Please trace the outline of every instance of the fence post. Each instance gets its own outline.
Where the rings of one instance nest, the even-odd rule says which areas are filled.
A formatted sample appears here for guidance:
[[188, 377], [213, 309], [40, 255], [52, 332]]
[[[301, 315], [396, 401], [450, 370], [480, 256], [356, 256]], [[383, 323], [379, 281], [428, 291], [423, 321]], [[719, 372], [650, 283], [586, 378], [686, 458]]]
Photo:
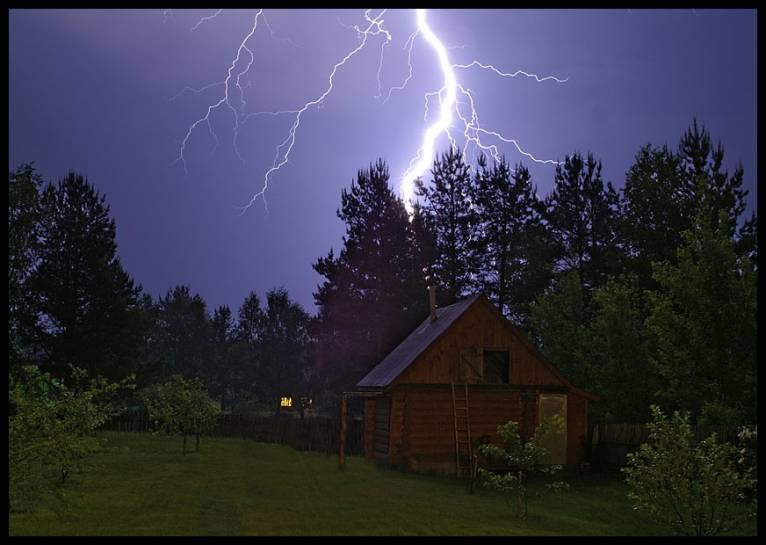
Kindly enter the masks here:
[[347, 399], [345, 395], [342, 395], [341, 402], [341, 410], [340, 419], [341, 425], [339, 446], [339, 466], [344, 468], [345, 460], [345, 448], [347, 425]]

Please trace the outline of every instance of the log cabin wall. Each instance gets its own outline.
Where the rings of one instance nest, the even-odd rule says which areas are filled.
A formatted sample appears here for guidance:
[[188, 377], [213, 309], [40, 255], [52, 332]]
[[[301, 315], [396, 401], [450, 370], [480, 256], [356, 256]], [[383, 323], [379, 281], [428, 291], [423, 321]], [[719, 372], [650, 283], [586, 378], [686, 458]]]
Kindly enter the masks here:
[[[391, 463], [423, 471], [454, 471], [455, 442], [451, 392], [449, 385], [438, 387], [418, 387], [413, 385], [399, 388], [394, 392], [392, 410]], [[471, 436], [473, 444], [484, 441], [502, 444], [497, 434], [497, 426], [511, 420], [520, 422], [520, 430], [523, 437], [530, 437], [536, 428], [537, 416], [537, 393], [523, 391], [507, 386], [485, 386], [477, 385], [469, 388], [469, 410], [471, 421]]]

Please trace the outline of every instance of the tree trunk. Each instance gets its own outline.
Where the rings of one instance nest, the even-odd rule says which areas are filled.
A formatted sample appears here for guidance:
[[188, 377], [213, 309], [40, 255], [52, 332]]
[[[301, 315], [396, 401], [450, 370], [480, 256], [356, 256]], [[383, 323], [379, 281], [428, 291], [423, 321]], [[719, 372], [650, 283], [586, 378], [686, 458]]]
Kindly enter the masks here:
[[186, 452], [187, 436], [187, 432], [184, 432], [183, 435], [183, 447], [182, 451], [184, 455]]
[[196, 440], [195, 451], [199, 451], [200, 439], [200, 434], [199, 431], [196, 435]]

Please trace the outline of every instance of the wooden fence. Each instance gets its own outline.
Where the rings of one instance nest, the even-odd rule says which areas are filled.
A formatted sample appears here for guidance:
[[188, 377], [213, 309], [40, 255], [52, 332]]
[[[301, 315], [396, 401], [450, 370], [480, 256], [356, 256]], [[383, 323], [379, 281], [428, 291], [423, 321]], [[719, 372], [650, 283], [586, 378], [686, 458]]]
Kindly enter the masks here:
[[[208, 435], [219, 437], [235, 437], [270, 443], [275, 443], [290, 446], [299, 450], [306, 450], [337, 453], [339, 449], [339, 438], [340, 426], [339, 419], [328, 417], [307, 417], [302, 419], [289, 416], [255, 416], [236, 414], [221, 414], [218, 418], [215, 426]], [[154, 427], [146, 412], [132, 412], [118, 416], [103, 426], [101, 430], [132, 432], [152, 432]], [[346, 455], [363, 455], [363, 421], [359, 418], [351, 418], [348, 423]]]
[[[636, 450], [640, 444], [647, 442], [649, 435], [647, 424], [612, 423], [614, 424], [593, 424], [590, 429], [588, 445], [590, 452], [590, 462], [597, 466], [613, 468], [624, 466], [627, 460], [627, 454]], [[731, 427], [691, 426], [697, 440], [702, 440], [715, 432], [720, 439], [729, 442], [736, 442], [738, 429]]]

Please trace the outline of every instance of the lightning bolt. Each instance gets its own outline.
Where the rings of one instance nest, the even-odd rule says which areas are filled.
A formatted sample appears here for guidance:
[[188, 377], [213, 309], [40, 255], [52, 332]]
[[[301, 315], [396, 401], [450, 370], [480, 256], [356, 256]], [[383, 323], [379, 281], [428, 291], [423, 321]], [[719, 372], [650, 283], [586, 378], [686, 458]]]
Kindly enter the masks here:
[[[490, 153], [495, 161], [500, 161], [497, 145], [483, 143], [480, 135], [492, 136], [504, 142], [513, 144], [517, 151], [535, 162], [543, 164], [560, 164], [556, 161], [538, 159], [520, 146], [517, 139], [507, 138], [498, 132], [485, 130], [480, 125], [474, 97], [470, 89], [464, 88], [457, 80], [455, 69], [466, 69], [476, 66], [490, 70], [502, 77], [515, 77], [521, 75], [533, 78], [538, 82], [550, 80], [563, 83], [568, 80], [550, 76], [542, 77], [520, 70], [510, 73], [504, 72], [494, 67], [475, 60], [468, 64], [454, 64], [450, 63], [446, 47], [428, 25], [425, 9], [417, 9], [416, 15], [417, 28], [435, 52], [444, 78], [444, 84], [438, 92], [426, 93], [424, 120], [428, 117], [428, 98], [437, 95], [440, 105], [440, 111], [438, 119], [428, 127], [423, 138], [423, 143], [402, 177], [400, 191], [408, 211], [411, 215], [414, 183], [429, 167], [433, 163], [435, 142], [441, 134], [445, 134], [450, 141], [452, 148], [456, 147], [456, 142], [450, 131], [454, 113], [463, 124], [465, 143], [462, 153], [465, 159], [470, 144]], [[466, 116], [459, 110], [458, 91], [468, 100], [470, 115]]]
[[[542, 76], [522, 70], [507, 72], [496, 67], [476, 60], [466, 63], [452, 63], [447, 52], [451, 49], [462, 49], [466, 46], [446, 46], [428, 24], [426, 9], [415, 9], [415, 29], [406, 40], [403, 49], [407, 51], [408, 72], [401, 84], [389, 88], [384, 99], [382, 74], [386, 49], [393, 39], [391, 32], [384, 25], [385, 8], [373, 17], [372, 9], [364, 11], [364, 24], [347, 25], [337, 19], [342, 27], [356, 31], [358, 43], [331, 67], [324, 90], [296, 108], [274, 111], [265, 110], [245, 113], [244, 87], [240, 83], [255, 62], [254, 52], [247, 45], [256, 32], [259, 18], [263, 20], [272, 37], [281, 41], [293, 41], [277, 38], [261, 9], [256, 12], [250, 31], [240, 43], [223, 80], [196, 87], [187, 86], [169, 100], [173, 101], [187, 93], [199, 94], [210, 89], [222, 87], [223, 92], [218, 101], [210, 104], [205, 113], [189, 126], [180, 144], [179, 154], [174, 163], [181, 162], [186, 173], [185, 152], [190, 139], [197, 128], [204, 124], [215, 143], [211, 153], [217, 149], [219, 140], [212, 127], [211, 116], [219, 109], [227, 108], [233, 116], [233, 145], [235, 153], [244, 163], [237, 144], [240, 130], [250, 119], [261, 116], [288, 116], [293, 120], [282, 142], [276, 147], [272, 163], [263, 176], [260, 190], [255, 193], [245, 205], [237, 208], [244, 214], [260, 197], [268, 214], [268, 207], [265, 196], [274, 175], [288, 163], [295, 144], [303, 117], [310, 108], [321, 109], [333, 91], [336, 73], [371, 42], [370, 37], [382, 36], [376, 74], [377, 90], [375, 98], [386, 104], [394, 91], [403, 91], [414, 75], [412, 55], [416, 39], [420, 36], [432, 50], [443, 78], [441, 88], [424, 94], [424, 121], [427, 125], [420, 145], [401, 178], [400, 192], [407, 209], [411, 214], [415, 180], [421, 177], [434, 162], [437, 140], [444, 135], [454, 149], [458, 149], [458, 143], [453, 133], [457, 124], [462, 130], [462, 154], [465, 160], [470, 151], [480, 150], [491, 155], [496, 162], [500, 160], [499, 144], [510, 144], [522, 155], [539, 164], [561, 164], [551, 159], [539, 159], [522, 147], [517, 138], [510, 138], [497, 131], [484, 128], [480, 122], [474, 92], [459, 81], [457, 72], [476, 68], [489, 71], [502, 78], [526, 77], [538, 83], [548, 82], [565, 83], [569, 79], [552, 76]], [[431, 110], [428, 103], [434, 99], [439, 100], [438, 117], [428, 125]], [[189, 30], [194, 31], [203, 24], [219, 16], [223, 10], [218, 10], [211, 15], [203, 17]], [[164, 10], [165, 19], [169, 10]]]
[[191, 26], [190, 32], [193, 32], [203, 24], [207, 21], [215, 18], [222, 13], [223, 9], [218, 9], [213, 15], [202, 17], [192, 28]]

